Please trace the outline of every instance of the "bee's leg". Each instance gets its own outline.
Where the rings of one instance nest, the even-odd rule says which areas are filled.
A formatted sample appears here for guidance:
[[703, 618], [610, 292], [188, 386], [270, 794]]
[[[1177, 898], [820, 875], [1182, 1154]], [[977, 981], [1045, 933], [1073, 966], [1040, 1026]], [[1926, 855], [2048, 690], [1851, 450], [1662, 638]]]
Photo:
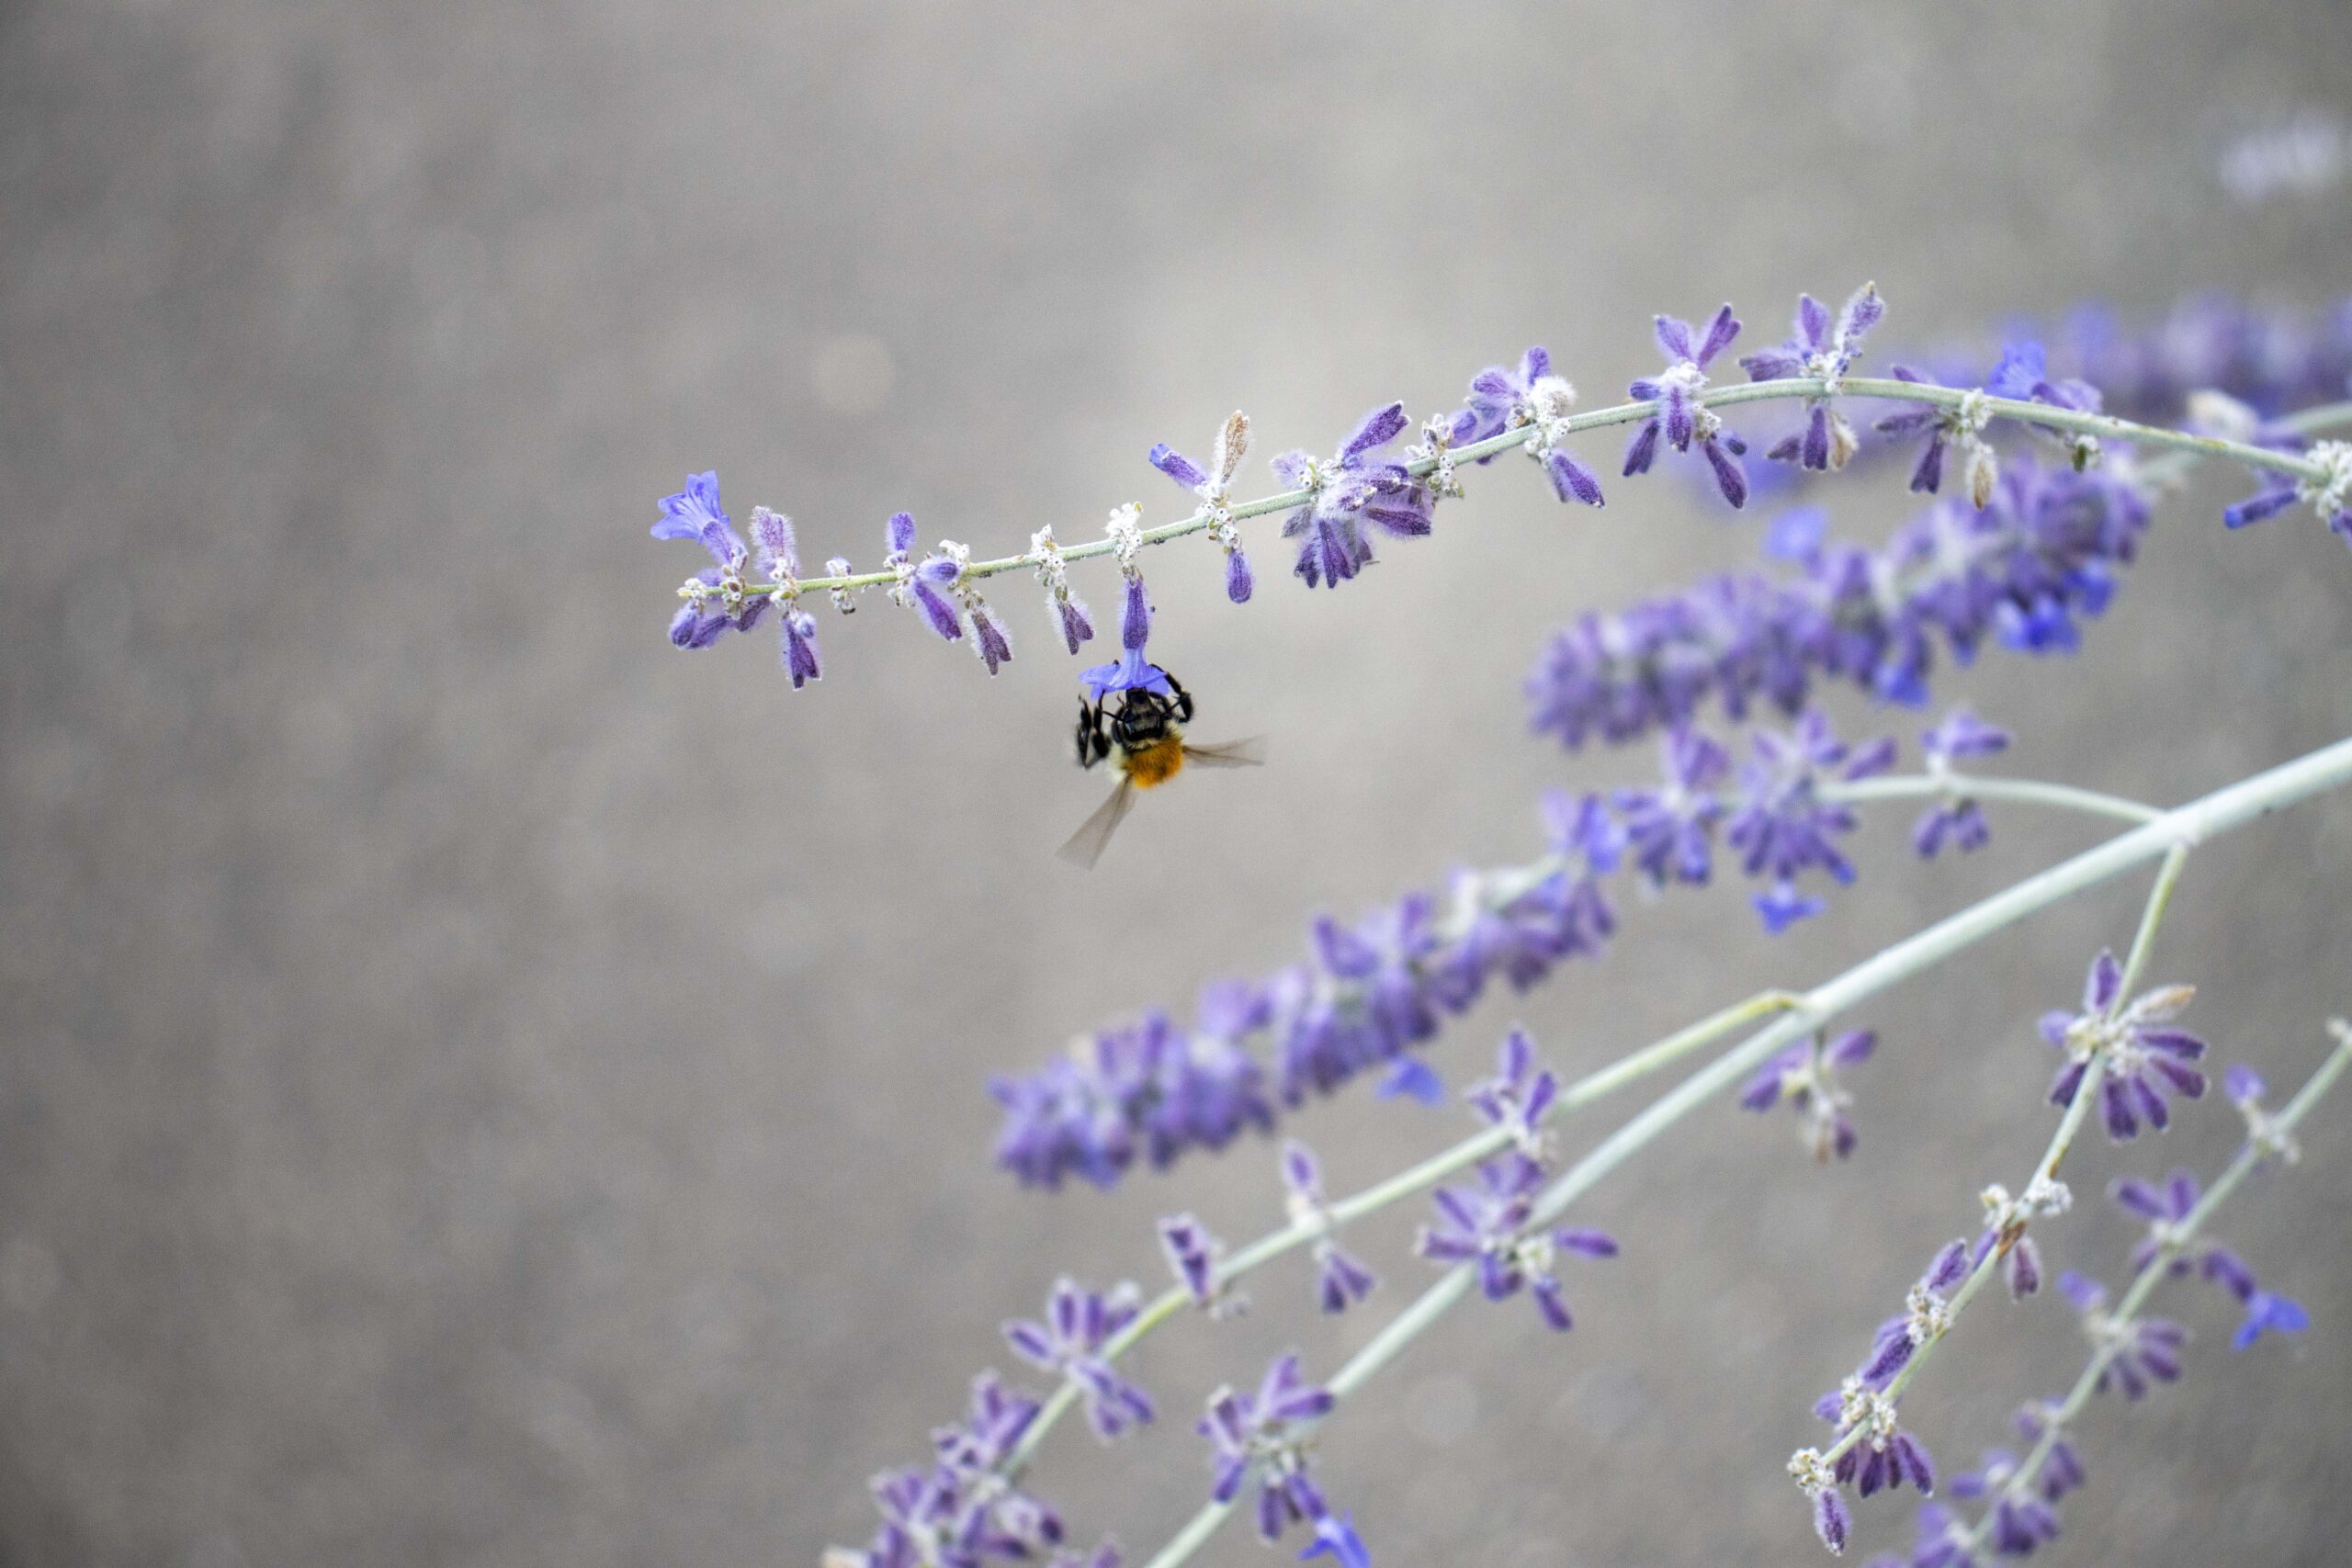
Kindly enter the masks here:
[[1166, 678], [1170, 688], [1175, 694], [1175, 718], [1177, 723], [1189, 723], [1193, 716], [1194, 704], [1189, 693], [1172, 674], [1167, 674]]
[[1081, 768], [1091, 768], [1108, 755], [1109, 743], [1102, 730], [1102, 714], [1098, 706], [1091, 705], [1081, 697], [1076, 732], [1076, 742], [1078, 760]]

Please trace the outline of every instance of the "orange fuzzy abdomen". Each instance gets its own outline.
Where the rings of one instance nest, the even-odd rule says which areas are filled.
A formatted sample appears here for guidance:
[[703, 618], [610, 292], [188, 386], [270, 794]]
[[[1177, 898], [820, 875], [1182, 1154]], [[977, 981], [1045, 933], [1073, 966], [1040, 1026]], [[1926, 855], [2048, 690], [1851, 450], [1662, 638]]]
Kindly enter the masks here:
[[1182, 744], [1179, 736], [1172, 733], [1142, 748], [1123, 753], [1123, 771], [1127, 779], [1138, 788], [1149, 789], [1176, 775], [1183, 764]]

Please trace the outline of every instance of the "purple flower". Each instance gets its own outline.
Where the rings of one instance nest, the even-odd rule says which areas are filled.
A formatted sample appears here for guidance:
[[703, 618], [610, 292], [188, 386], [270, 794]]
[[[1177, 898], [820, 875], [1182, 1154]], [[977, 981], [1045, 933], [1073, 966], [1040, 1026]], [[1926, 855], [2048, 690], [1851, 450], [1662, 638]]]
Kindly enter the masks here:
[[2061, 1275], [2058, 1286], [2083, 1318], [2085, 1331], [2097, 1349], [2100, 1368], [2093, 1390], [2104, 1393], [2111, 1385], [2119, 1387], [2128, 1400], [2136, 1402], [2148, 1393], [2152, 1382], [2173, 1382], [2181, 1375], [2180, 1353], [2188, 1331], [2177, 1322], [2157, 1318], [2120, 1319], [2108, 1311], [2109, 1295], [2102, 1285], [2070, 1270]]
[[1272, 1001], [1262, 989], [1229, 983], [1204, 990], [1195, 1030], [1180, 1032], [1163, 1011], [1098, 1032], [1087, 1049], [1063, 1056], [1029, 1078], [997, 1078], [989, 1086], [1006, 1113], [997, 1149], [998, 1161], [1029, 1182], [1054, 1188], [1072, 1173], [1106, 1189], [1138, 1157], [1158, 1168], [1189, 1146], [1222, 1147], [1246, 1129], [1271, 1127], [1273, 1111], [1264, 1093], [1263, 1069], [1237, 1041], [1240, 1035], [1266, 1025]]
[[2241, 1351], [2249, 1348], [2266, 1332], [2286, 1335], [2303, 1332], [2310, 1327], [2309, 1314], [2301, 1305], [2291, 1299], [2257, 1290], [2245, 1302], [2245, 1317], [2232, 1337], [2232, 1349]]
[[[1939, 1250], [1907, 1296], [1905, 1313], [1883, 1322], [1874, 1332], [1871, 1351], [1850, 1380], [1866, 1391], [1882, 1391], [1908, 1362], [1918, 1348], [1942, 1333], [1950, 1322], [1949, 1295], [1969, 1274], [1974, 1263], [1969, 1243], [1956, 1239]], [[1828, 1399], [1827, 1395], [1815, 1409], [1827, 1420]]]
[[933, 1444], [940, 1467], [953, 1476], [961, 1495], [957, 1510], [960, 1522], [953, 1534], [980, 1552], [1022, 1557], [1057, 1545], [1065, 1535], [1062, 1521], [1050, 1507], [1003, 1482], [998, 1475], [1040, 1409], [1037, 1402], [1006, 1387], [992, 1371], [975, 1379], [969, 1413], [962, 1423], [934, 1430]]
[[1552, 373], [1549, 355], [1539, 345], [1528, 349], [1517, 369], [1491, 366], [1475, 377], [1465, 399], [1474, 424], [1452, 439], [1482, 441], [1508, 430], [1537, 427], [1527, 452], [1544, 468], [1559, 500], [1600, 507], [1605, 501], [1595, 476], [1564, 446], [1577, 391], [1567, 380]]
[[1781, 887], [1758, 904], [1770, 931], [1798, 917], [1792, 880], [1805, 871], [1818, 868], [1841, 884], [1852, 882], [1856, 871], [1836, 842], [1859, 824], [1851, 807], [1823, 798], [1823, 785], [1854, 781], [1886, 770], [1894, 757], [1894, 742], [1885, 739], [1853, 750], [1836, 738], [1825, 715], [1807, 709], [1789, 735], [1758, 729], [1750, 737], [1754, 755], [1740, 770], [1740, 797], [1725, 826], [1726, 841], [1740, 852], [1746, 874], [1775, 880]]
[[1689, 722], [1707, 697], [1718, 697], [1734, 718], [1760, 700], [1793, 715], [1803, 708], [1816, 677], [1841, 676], [1885, 701], [1923, 704], [1939, 648], [1964, 665], [1988, 639], [2030, 651], [2060, 651], [2076, 638], [2077, 621], [2101, 613], [2112, 595], [2116, 569], [2132, 559], [2148, 518], [2146, 498], [2128, 474], [2102, 469], [2081, 475], [2020, 459], [2009, 466], [1983, 512], [1949, 501], [1929, 507], [1874, 552], [1838, 545], [1811, 548], [1791, 568], [1719, 577], [1616, 615], [1588, 614], [1555, 635], [1527, 684], [1534, 727], [1575, 749], [1595, 736], [1615, 744]]
[[[1962, 451], [1964, 488], [1969, 502], [1980, 512], [1991, 500], [2001, 470], [1996, 454], [1983, 434], [1992, 420], [1992, 411], [1982, 396], [1972, 394], [1951, 407], [1929, 402], [1878, 420], [1873, 428], [1882, 434], [1900, 437], [1925, 432], [1928, 437], [1908, 482], [1914, 493], [1938, 493], [1941, 489], [1947, 443], [1958, 444]], [[1922, 385], [1941, 386], [1935, 378], [1908, 366], [1895, 365], [1889, 370], [1893, 378]]]
[[1099, 1438], [1110, 1440], [1133, 1425], [1147, 1424], [1155, 1417], [1153, 1403], [1140, 1388], [1117, 1374], [1102, 1353], [1104, 1345], [1136, 1318], [1140, 1309], [1140, 1292], [1130, 1282], [1103, 1292], [1086, 1290], [1066, 1277], [1058, 1280], [1048, 1296], [1045, 1321], [1012, 1320], [1003, 1325], [1005, 1337], [1015, 1352], [1039, 1368], [1069, 1378], [1080, 1386], [1090, 1422]]
[[1389, 1071], [1374, 1088], [1375, 1098], [1384, 1100], [1406, 1098], [1424, 1106], [1435, 1106], [1444, 1101], [1445, 1090], [1442, 1077], [1422, 1059], [1401, 1055], [1394, 1062]]
[[[1864, 338], [1885, 310], [1873, 285], [1866, 284], [1849, 299], [1833, 321], [1828, 309], [1807, 294], [1800, 295], [1792, 337], [1779, 347], [1744, 356], [1739, 362], [1754, 381], [1805, 377], [1821, 378], [1833, 390], [1858, 356]], [[1806, 426], [1769, 450], [1768, 459], [1797, 462], [1809, 470], [1842, 468], [1859, 447], [1859, 436], [1826, 396], [1806, 400]]]
[[1519, 1151], [1539, 1164], [1548, 1156], [1548, 1139], [1542, 1126], [1555, 1102], [1559, 1087], [1557, 1077], [1549, 1068], [1537, 1066], [1533, 1043], [1522, 1030], [1514, 1029], [1506, 1035], [1499, 1048], [1497, 1076], [1470, 1086], [1464, 1097], [1486, 1121], [1507, 1133]]
[[943, 590], [956, 582], [961, 567], [952, 557], [935, 552], [918, 564], [911, 559], [918, 526], [910, 513], [899, 512], [889, 518], [885, 529], [888, 550], [883, 568], [895, 573], [896, 581], [888, 593], [894, 603], [921, 611], [933, 629], [945, 640], [960, 640], [963, 635], [961, 613]]
[[[2009, 733], [1982, 720], [1965, 706], [1953, 708], [1934, 727], [1921, 733], [1921, 745], [1932, 775], [1950, 779], [1955, 761], [1997, 754], [2010, 744]], [[1989, 840], [1989, 826], [1977, 801], [1954, 789], [1923, 812], [1913, 826], [1913, 847], [1923, 858], [1933, 859], [1947, 841], [1963, 852], [1980, 848]]]
[[[2045, 1501], [2054, 1504], [2086, 1483], [2087, 1473], [2075, 1448], [2062, 1431], [2052, 1443], [2033, 1484]], [[2030, 1447], [2040, 1442], [2060, 1406], [2055, 1400], [2027, 1403], [2013, 1416], [2013, 1424], [2022, 1441]]]
[[1547, 1325], [1555, 1331], [1568, 1331], [1573, 1323], [1554, 1266], [1562, 1251], [1594, 1258], [1615, 1257], [1618, 1244], [1603, 1231], [1572, 1227], [1525, 1234], [1543, 1172], [1536, 1162], [1515, 1151], [1479, 1166], [1479, 1186], [1439, 1189], [1433, 1195], [1440, 1218], [1421, 1230], [1415, 1245], [1422, 1257], [1442, 1264], [1476, 1263], [1482, 1292], [1491, 1301], [1504, 1300], [1526, 1286]]
[[651, 536], [657, 539], [690, 538], [702, 543], [721, 570], [740, 570], [748, 550], [721, 506], [718, 483], [715, 470], [688, 476], [683, 491], [664, 498], [659, 503], [662, 515], [651, 527]]
[[1210, 519], [1209, 535], [1226, 552], [1226, 589], [1232, 604], [1246, 603], [1250, 596], [1254, 581], [1230, 511], [1229, 490], [1250, 444], [1250, 424], [1245, 414], [1237, 410], [1219, 430], [1211, 462], [1205, 468], [1162, 443], [1154, 446], [1148, 457], [1152, 465], [1201, 499], [1204, 513]]
[[1351, 1515], [1326, 1515], [1316, 1522], [1313, 1541], [1298, 1554], [1301, 1561], [1325, 1556], [1332, 1558], [1336, 1568], [1373, 1568], [1373, 1561], [1368, 1550], [1353, 1528]]
[[[1968, 1551], [1969, 1532], [1948, 1508], [1930, 1501], [1920, 1506], [1915, 1523], [1915, 1545], [1906, 1568], [1977, 1568], [1977, 1561]], [[1903, 1560], [1890, 1560], [1894, 1568], [1904, 1568]]]
[[2189, 1065], [2204, 1055], [2205, 1043], [2167, 1024], [2188, 1006], [2194, 987], [2175, 986], [2154, 988], [2119, 1009], [2122, 968], [2111, 953], [2103, 950], [2089, 968], [2080, 1014], [2045, 1013], [2039, 1027], [2044, 1041], [2067, 1056], [2049, 1091], [2052, 1104], [2070, 1106], [2095, 1057], [2105, 1060], [2099, 1089], [2107, 1129], [2117, 1142], [2135, 1138], [2143, 1120], [2159, 1132], [2169, 1124], [2165, 1092], [2194, 1100], [2205, 1093], [2205, 1075]]
[[1048, 611], [1069, 653], [1075, 655], [1081, 645], [1095, 635], [1091, 613], [1085, 604], [1075, 596], [1069, 583], [1066, 561], [1049, 524], [1033, 533], [1029, 560], [1035, 565], [1039, 583], [1048, 591]]
[[1709, 322], [1702, 338], [1695, 338], [1691, 323], [1662, 314], [1655, 319], [1655, 339], [1670, 364], [1657, 378], [1637, 379], [1628, 386], [1631, 398], [1659, 403], [1658, 412], [1638, 427], [1627, 451], [1623, 472], [1628, 476], [1649, 470], [1661, 437], [1678, 451], [1687, 452], [1696, 439], [1724, 499], [1735, 508], [1744, 505], [1749, 487], [1738, 459], [1747, 445], [1699, 400], [1708, 382], [1704, 367], [1736, 338], [1741, 327], [1726, 303]]
[[1272, 1362], [1253, 1396], [1224, 1386], [1212, 1394], [1197, 1429], [1213, 1444], [1213, 1501], [1229, 1504], [1254, 1472], [1259, 1481], [1258, 1522], [1263, 1539], [1274, 1541], [1294, 1520], [1316, 1524], [1330, 1511], [1309, 1474], [1303, 1427], [1328, 1415], [1336, 1402], [1329, 1391], [1305, 1382], [1296, 1354], [1285, 1354]]
[[755, 564], [771, 581], [782, 586], [783, 612], [779, 617], [782, 630], [781, 658], [795, 690], [822, 675], [814, 617], [797, 608], [797, 586], [799, 566], [791, 519], [763, 506], [754, 507], [751, 519]]
[[2177, 1168], [2161, 1185], [2136, 1179], [2120, 1179], [2110, 1187], [2110, 1195], [2120, 1208], [2148, 1223], [2149, 1234], [2132, 1251], [2130, 1263], [2135, 1275], [2163, 1259], [2167, 1274], [2177, 1277], [2195, 1271], [2228, 1290], [2241, 1303], [2257, 1293], [2255, 1273], [2236, 1253], [2221, 1244], [2189, 1238], [2185, 1224], [2199, 1201], [2201, 1189], [2194, 1174]]
[[1896, 1401], [1857, 1375], [1815, 1403], [1815, 1415], [1834, 1424], [1839, 1442], [1858, 1430], [1862, 1434], [1838, 1457], [1831, 1472], [1838, 1485], [1853, 1485], [1860, 1496], [1869, 1497], [1882, 1488], [1898, 1488], [1908, 1482], [1925, 1497], [1933, 1495], [1936, 1475], [1927, 1449], [1913, 1434], [1896, 1425]]
[[1726, 808], [1715, 791], [1730, 773], [1729, 758], [1721, 746], [1695, 728], [1679, 728], [1668, 735], [1661, 747], [1665, 782], [1658, 787], [1619, 790], [1614, 799], [1634, 862], [1657, 886], [1674, 880], [1702, 886], [1711, 874], [1711, 829]]
[[1393, 403], [1369, 412], [1330, 461], [1322, 463], [1303, 451], [1287, 452], [1272, 460], [1275, 473], [1284, 485], [1309, 492], [1307, 499], [1286, 518], [1282, 536], [1301, 541], [1295, 571], [1310, 586], [1336, 586], [1374, 559], [1362, 525], [1368, 521], [1397, 537], [1418, 536], [1431, 531], [1430, 499], [1425, 489], [1415, 485], [1402, 464], [1382, 454], [1409, 424], [1400, 403]]
[[1179, 1281], [1200, 1307], [1219, 1314], [1236, 1303], [1216, 1276], [1225, 1247], [1195, 1217], [1190, 1213], [1162, 1218], [1158, 1224], [1163, 1252]]
[[1750, 1078], [1738, 1101], [1744, 1109], [1762, 1113], [1785, 1103], [1797, 1112], [1805, 1139], [1816, 1161], [1848, 1157], [1858, 1145], [1858, 1135], [1848, 1112], [1853, 1098], [1838, 1085], [1836, 1072], [1866, 1061], [1875, 1049], [1875, 1034], [1866, 1030], [1845, 1032], [1826, 1043], [1818, 1033], [1777, 1054]]
[[1377, 1283], [1376, 1276], [1336, 1245], [1334, 1222], [1329, 1214], [1317, 1160], [1306, 1145], [1292, 1140], [1283, 1146], [1281, 1162], [1287, 1210], [1295, 1224], [1313, 1225], [1320, 1229], [1311, 1249], [1317, 1269], [1318, 1303], [1325, 1314], [1337, 1314], [1366, 1297]]

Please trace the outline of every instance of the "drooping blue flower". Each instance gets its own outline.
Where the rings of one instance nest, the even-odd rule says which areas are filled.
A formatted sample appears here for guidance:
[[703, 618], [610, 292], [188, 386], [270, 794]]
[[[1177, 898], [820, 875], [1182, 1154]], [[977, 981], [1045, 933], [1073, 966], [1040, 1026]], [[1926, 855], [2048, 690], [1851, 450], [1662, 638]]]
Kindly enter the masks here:
[[1374, 1088], [1375, 1098], [1385, 1100], [1406, 1098], [1424, 1106], [1436, 1106], [1446, 1098], [1443, 1078], [1424, 1060], [1417, 1056], [1400, 1055], [1396, 1059], [1388, 1072]]
[[1336, 1568], [1374, 1568], [1371, 1554], [1353, 1527], [1351, 1515], [1326, 1515], [1316, 1522], [1314, 1539], [1298, 1555], [1302, 1562], [1327, 1555], [1333, 1560]]
[[1013, 1351], [1042, 1369], [1069, 1378], [1080, 1386], [1088, 1418], [1097, 1436], [1108, 1441], [1132, 1426], [1150, 1423], [1157, 1412], [1147, 1393], [1116, 1371], [1102, 1353], [1106, 1342], [1134, 1320], [1140, 1311], [1140, 1292], [1131, 1283], [1124, 1283], [1107, 1292], [1087, 1290], [1068, 1278], [1058, 1280], [1048, 1296], [1045, 1320], [1008, 1320], [1002, 1330]]
[[1655, 319], [1655, 337], [1669, 366], [1657, 377], [1637, 379], [1629, 385], [1629, 395], [1636, 400], [1659, 402], [1658, 412], [1639, 425], [1629, 445], [1623, 472], [1628, 476], [1648, 471], [1661, 438], [1679, 452], [1688, 452], [1693, 441], [1698, 442], [1723, 496], [1734, 508], [1744, 506], [1749, 487], [1738, 460], [1747, 444], [1699, 400], [1708, 383], [1704, 367], [1736, 338], [1741, 326], [1726, 303], [1709, 322], [1702, 336], [1695, 335], [1691, 323], [1662, 314]]
[[1285, 453], [1273, 459], [1273, 470], [1286, 487], [1309, 491], [1307, 499], [1286, 517], [1282, 536], [1300, 541], [1295, 572], [1310, 586], [1333, 586], [1352, 577], [1374, 558], [1363, 528], [1367, 522], [1397, 537], [1421, 536], [1430, 532], [1432, 498], [1386, 450], [1406, 430], [1409, 423], [1399, 402], [1371, 411], [1327, 463], [1301, 450]]
[[[1781, 346], [1748, 355], [1738, 361], [1754, 381], [1802, 377], [1821, 378], [1833, 389], [1853, 364], [1870, 330], [1884, 314], [1884, 306], [1873, 285], [1866, 284], [1850, 296], [1834, 320], [1827, 308], [1808, 294], [1800, 295], [1791, 338]], [[1814, 471], [1843, 468], [1860, 447], [1860, 437], [1826, 396], [1807, 399], [1805, 427], [1775, 445], [1766, 455], [1770, 460], [1794, 462]]]
[[2245, 1318], [2233, 1335], [2232, 1348], [2240, 1352], [2249, 1348], [2266, 1332], [2285, 1335], [2301, 1333], [2309, 1328], [2311, 1320], [2305, 1308], [2291, 1299], [2258, 1290], [2245, 1301]]

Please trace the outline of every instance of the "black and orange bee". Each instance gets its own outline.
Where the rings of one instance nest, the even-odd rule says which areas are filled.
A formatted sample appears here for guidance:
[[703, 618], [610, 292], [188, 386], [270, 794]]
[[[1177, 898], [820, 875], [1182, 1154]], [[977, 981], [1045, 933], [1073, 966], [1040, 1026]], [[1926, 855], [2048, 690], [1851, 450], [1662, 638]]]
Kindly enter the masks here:
[[1083, 689], [1075, 735], [1078, 762], [1087, 770], [1106, 761], [1119, 780], [1112, 794], [1059, 851], [1061, 858], [1086, 868], [1093, 865], [1132, 806], [1137, 792], [1158, 787], [1176, 776], [1188, 764], [1216, 768], [1258, 765], [1264, 761], [1262, 739], [1254, 738], [1221, 745], [1195, 746], [1183, 739], [1183, 727], [1193, 719], [1196, 705], [1183, 686], [1162, 667], [1144, 661], [1138, 649], [1118, 662], [1088, 669], [1081, 677]]

